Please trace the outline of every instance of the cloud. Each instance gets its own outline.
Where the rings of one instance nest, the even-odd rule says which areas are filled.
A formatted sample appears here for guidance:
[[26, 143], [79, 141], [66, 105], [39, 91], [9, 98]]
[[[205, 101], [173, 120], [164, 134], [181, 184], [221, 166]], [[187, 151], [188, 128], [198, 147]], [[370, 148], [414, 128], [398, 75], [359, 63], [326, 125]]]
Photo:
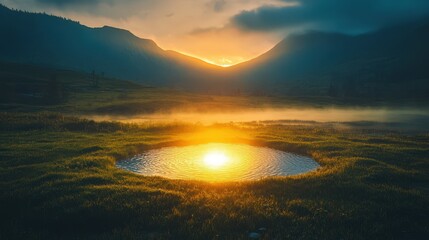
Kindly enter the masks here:
[[253, 31], [272, 31], [281, 29], [298, 28], [347, 32], [351, 33], [356, 32], [363, 32], [378, 28], [387, 25], [410, 20], [429, 15], [429, 1], [424, 0], [340, 0], [281, 0], [286, 3], [294, 3], [296, 4], [285, 6], [277, 6], [267, 5], [248, 11], [243, 11], [231, 18], [231, 23], [242, 30]]
[[35, 2], [47, 5], [59, 7], [63, 7], [81, 5], [96, 5], [100, 3], [101, 2], [107, 2], [111, 3], [113, 1], [109, 0], [104, 0], [106, 1], [98, 0], [35, 0]]
[[227, 3], [226, 0], [214, 0], [210, 3], [213, 5], [213, 10], [216, 12], [220, 12], [224, 10], [225, 8]]
[[221, 31], [225, 28], [208, 27], [206, 28], [196, 28], [189, 32], [189, 35], [197, 35], [209, 33], [220, 31]]
[[40, 11], [52, 13], [59, 15], [67, 15], [67, 13], [73, 13], [81, 15], [90, 15], [96, 17], [103, 17], [113, 19], [125, 19], [137, 15], [144, 15], [145, 10], [148, 10], [162, 2], [168, 0], [3, 0], [7, 6], [15, 7], [19, 9], [23, 9], [33, 11]]

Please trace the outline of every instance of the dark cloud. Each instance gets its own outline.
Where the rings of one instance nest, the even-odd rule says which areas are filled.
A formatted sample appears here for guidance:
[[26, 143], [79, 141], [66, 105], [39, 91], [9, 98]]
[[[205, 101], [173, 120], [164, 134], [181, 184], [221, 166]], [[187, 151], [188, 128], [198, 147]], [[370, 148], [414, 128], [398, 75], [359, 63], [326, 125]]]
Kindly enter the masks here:
[[19, 8], [34, 10], [38, 11], [42, 10], [45, 11], [58, 10], [63, 12], [86, 13], [95, 16], [100, 16], [115, 19], [125, 19], [135, 15], [144, 16], [144, 10], [149, 8], [154, 5], [155, 0], [5, 0], [8, 2], [12, 3]]
[[101, 2], [106, 2], [111, 3], [111, 1], [109, 0], [101, 1], [103, 0], [35, 0], [35, 2], [47, 5], [59, 7], [75, 6], [80, 5], [96, 5], [100, 3]]
[[429, 0], [298, 0], [294, 1], [290, 0], [282, 0], [286, 3], [296, 3], [295, 5], [287, 6], [263, 6], [251, 11], [244, 11], [233, 17], [231, 21], [233, 25], [245, 30], [260, 31], [269, 31], [281, 29], [289, 29], [298, 28], [337, 31], [353, 33], [354, 32], [363, 32], [381, 27], [386, 25], [418, 18], [429, 14]]

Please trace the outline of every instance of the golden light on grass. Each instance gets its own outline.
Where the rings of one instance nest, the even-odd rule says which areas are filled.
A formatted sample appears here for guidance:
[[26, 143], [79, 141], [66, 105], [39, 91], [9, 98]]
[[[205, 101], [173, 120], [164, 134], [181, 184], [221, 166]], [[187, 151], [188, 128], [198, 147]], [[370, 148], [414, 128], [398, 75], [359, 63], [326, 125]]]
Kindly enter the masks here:
[[204, 164], [208, 167], [214, 169], [215, 169], [219, 168], [223, 166], [228, 162], [229, 158], [223, 152], [215, 151], [211, 151], [207, 153], [206, 153], [204, 157]]

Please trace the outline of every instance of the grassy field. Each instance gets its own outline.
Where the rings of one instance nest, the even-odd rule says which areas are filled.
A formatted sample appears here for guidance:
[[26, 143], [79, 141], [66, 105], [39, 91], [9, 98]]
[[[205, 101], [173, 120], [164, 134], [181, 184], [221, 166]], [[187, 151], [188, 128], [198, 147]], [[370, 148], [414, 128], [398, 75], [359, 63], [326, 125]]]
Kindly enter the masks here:
[[[429, 239], [429, 136], [427, 132], [399, 132], [384, 130], [369, 123], [326, 123], [291, 121], [273, 121], [206, 125], [186, 123], [162, 123], [124, 124], [116, 122], [97, 122], [77, 117], [95, 114], [124, 115], [164, 112], [180, 110], [199, 112], [276, 107], [313, 107], [365, 105], [365, 100], [357, 102], [326, 98], [236, 95], [232, 96], [193, 94], [177, 90], [157, 89], [86, 73], [0, 63], [0, 239], [247, 239], [250, 233], [266, 227], [262, 239]], [[144, 177], [115, 168], [115, 162], [146, 150], [165, 146], [198, 144], [210, 142], [235, 142], [268, 147], [311, 156], [323, 166], [319, 170], [301, 176], [272, 178], [259, 181], [214, 183], [165, 179], [156, 177]], [[386, 103], [370, 103], [380, 107]]]
[[[207, 126], [182, 124], [148, 125], [127, 125], [109, 122], [96, 122], [54, 114], [33, 114], [1, 113], [0, 118], [1, 125], [0, 138], [0, 207], [2, 219], [0, 234], [1, 239], [183, 239], [247, 239], [249, 233], [262, 227], [267, 229], [262, 239], [426, 239], [429, 235], [428, 220], [429, 214], [429, 134], [407, 135], [391, 132], [359, 128], [339, 129], [329, 124], [264, 124], [260, 123], [230, 124]], [[190, 181], [170, 180], [154, 177], [143, 177], [116, 168], [114, 162], [148, 149], [172, 145], [185, 145], [203, 142], [236, 142], [267, 146], [278, 149], [309, 155], [316, 159], [322, 166], [318, 171], [295, 177], [275, 178], [251, 182], [213, 183]]]
[[[184, 92], [179, 89], [173, 90], [147, 87], [128, 81], [113, 79], [92, 74], [22, 65], [0, 63], [0, 106], [4, 111], [23, 112], [38, 112], [42, 111], [66, 113], [70, 115], [77, 114], [93, 114], [128, 115], [159, 112], [165, 112], [177, 110], [202, 111], [221, 111], [245, 108], [262, 108], [266, 106], [284, 105], [282, 99], [264, 96], [230, 96], [197, 94]], [[287, 101], [290, 105], [303, 104], [304, 100], [296, 100], [290, 99]], [[52, 102], [52, 96], [57, 96], [56, 101]], [[331, 102], [328, 98], [320, 103]], [[314, 105], [314, 101], [310, 98], [308, 102]]]
[[371, 101], [367, 99], [339, 99], [327, 97], [321, 97], [303, 96], [299, 97], [279, 96], [264, 96], [242, 93], [238, 92], [232, 96], [221, 93], [214, 95], [191, 93], [176, 89], [162, 89], [143, 86], [130, 81], [121, 80], [104, 77], [100, 72], [94, 74], [25, 65], [20, 65], [0, 62], [0, 111], [5, 112], [57, 112], [69, 115], [130, 115], [165, 112], [185, 111], [196, 112], [218, 112], [233, 111], [245, 109], [289, 108], [355, 107], [370, 106], [375, 107], [394, 106], [421, 106], [428, 107], [427, 103], [398, 100], [397, 102]]

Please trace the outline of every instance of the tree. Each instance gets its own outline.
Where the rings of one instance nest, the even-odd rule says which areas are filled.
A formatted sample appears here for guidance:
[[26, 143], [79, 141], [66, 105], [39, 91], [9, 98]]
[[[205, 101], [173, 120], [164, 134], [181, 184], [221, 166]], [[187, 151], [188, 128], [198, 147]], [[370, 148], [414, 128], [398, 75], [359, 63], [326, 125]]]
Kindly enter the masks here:
[[91, 76], [92, 82], [94, 87], [98, 88], [99, 84], [99, 80], [97, 74], [96, 76], [94, 69], [91, 74]]

